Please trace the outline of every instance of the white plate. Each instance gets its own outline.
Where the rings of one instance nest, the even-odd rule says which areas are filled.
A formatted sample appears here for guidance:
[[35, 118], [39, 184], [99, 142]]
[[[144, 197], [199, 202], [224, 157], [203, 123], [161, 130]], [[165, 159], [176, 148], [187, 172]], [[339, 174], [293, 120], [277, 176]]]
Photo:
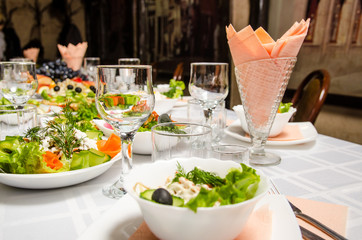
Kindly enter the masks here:
[[[98, 240], [100, 239], [105, 240], [120, 239], [118, 240], [128, 239], [137, 229], [143, 221], [143, 218], [137, 202], [133, 200], [128, 194], [116, 202], [116, 204], [104, 213], [101, 217], [88, 227], [78, 240]], [[257, 209], [267, 203], [272, 212], [272, 231], [271, 240], [275, 240], [292, 239], [297, 240], [302, 239], [298, 224], [294, 215], [288, 203], [283, 195], [268, 195], [257, 203], [256, 208]]]
[[[313, 141], [317, 138], [318, 134], [313, 124], [309, 122], [291, 122], [287, 124], [290, 125], [298, 125], [300, 128], [301, 133], [304, 137], [302, 139], [286, 141], [272, 141], [270, 140], [266, 142], [266, 145], [273, 146], [278, 146], [293, 145], [305, 143], [312, 141]], [[225, 133], [230, 136], [234, 138], [238, 139], [242, 141], [249, 142], [251, 141], [249, 135], [248, 137], [242, 128], [239, 120], [236, 120], [229, 126], [225, 129]]]
[[[147, 155], [152, 153], [152, 142], [151, 131], [146, 131], [148, 132], [137, 132], [134, 139], [133, 146], [133, 153], [139, 154], [143, 154]], [[115, 131], [105, 126], [106, 122], [103, 120], [98, 119], [94, 119], [93, 121], [97, 126], [104, 134], [107, 138], [113, 133]]]
[[37, 109], [38, 109], [38, 114], [41, 115], [52, 115], [54, 113], [60, 113], [63, 109], [62, 107], [49, 105], [44, 104], [40, 104]]
[[105, 163], [95, 166], [83, 169], [70, 171], [66, 172], [57, 173], [41, 174], [4, 174], [0, 173], [0, 183], [11, 186], [16, 187], [30, 189], [50, 189], [55, 188], [64, 187], [77, 184], [87, 181], [96, 177], [102, 174], [110, 168], [114, 163], [120, 159], [117, 155], [116, 157], [109, 161]]

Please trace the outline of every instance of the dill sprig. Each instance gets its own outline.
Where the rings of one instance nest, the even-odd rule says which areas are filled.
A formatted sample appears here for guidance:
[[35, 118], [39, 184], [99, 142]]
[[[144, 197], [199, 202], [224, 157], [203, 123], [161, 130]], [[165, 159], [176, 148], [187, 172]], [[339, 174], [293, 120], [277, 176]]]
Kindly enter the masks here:
[[58, 113], [55, 114], [55, 118], [51, 121], [48, 121], [46, 128], [46, 131], [51, 139], [53, 139], [55, 143], [69, 160], [72, 156], [74, 148], [78, 148], [82, 140], [75, 137], [75, 130], [76, 120], [68, 103], [63, 110], [63, 116]]
[[177, 164], [177, 171], [175, 175], [175, 177], [172, 182], [178, 182], [180, 177], [183, 177], [195, 183], [196, 184], [205, 184], [209, 185], [213, 187], [217, 186], [221, 186], [225, 184], [225, 181], [214, 173], [202, 170], [196, 167], [192, 170], [187, 173], [185, 171], [183, 167], [178, 163]]
[[41, 132], [43, 131], [40, 126], [38, 126], [28, 129], [26, 133], [25, 134], [25, 138], [26, 138], [33, 142], [40, 142], [41, 138], [40, 137]]

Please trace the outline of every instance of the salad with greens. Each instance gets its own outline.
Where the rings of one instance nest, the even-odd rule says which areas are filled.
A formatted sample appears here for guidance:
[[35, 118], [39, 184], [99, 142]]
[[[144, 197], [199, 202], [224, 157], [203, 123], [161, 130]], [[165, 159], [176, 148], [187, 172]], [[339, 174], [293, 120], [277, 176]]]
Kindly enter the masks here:
[[7, 136], [4, 141], [0, 141], [0, 166], [1, 172], [19, 174], [55, 173], [85, 168], [101, 164], [107, 162], [121, 150], [121, 142], [118, 136], [113, 135], [107, 140], [102, 140], [103, 132], [85, 126], [82, 122], [77, 120], [77, 116], [72, 113], [69, 104], [64, 109], [64, 114], [55, 114], [54, 118], [46, 123], [44, 127], [37, 126], [28, 130], [24, 137], [20, 136]]
[[171, 79], [169, 83], [169, 91], [160, 93], [162, 94], [169, 98], [180, 98], [184, 94], [183, 92], [185, 88], [185, 86], [184, 82], [179, 80]]
[[[197, 213], [197, 207], [214, 207], [239, 203], [245, 201], [254, 197], [259, 185], [260, 177], [256, 172], [256, 170], [241, 163], [241, 168], [231, 168], [225, 178], [222, 178], [211, 172], [205, 171], [196, 167], [187, 173], [179, 163], [177, 166], [177, 170], [174, 177], [167, 179], [165, 185], [160, 188], [154, 189], [150, 189], [142, 185], [146, 190], [140, 192], [140, 197], [153, 202], [180, 207], [186, 207]], [[138, 185], [134, 187], [137, 189]]]
[[281, 102], [278, 109], [277, 113], [284, 113], [288, 112], [293, 103], [289, 102], [290, 103], [283, 103]]

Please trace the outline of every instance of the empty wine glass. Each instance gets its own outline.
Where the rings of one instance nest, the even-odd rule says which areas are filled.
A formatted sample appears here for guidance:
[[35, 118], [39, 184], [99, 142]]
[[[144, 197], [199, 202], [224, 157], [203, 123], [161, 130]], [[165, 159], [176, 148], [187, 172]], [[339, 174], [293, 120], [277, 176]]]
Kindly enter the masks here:
[[118, 64], [121, 65], [140, 65], [140, 59], [138, 58], [119, 58], [118, 60]]
[[36, 91], [38, 86], [35, 63], [33, 62], [0, 62], [0, 87], [2, 95], [7, 99], [13, 104], [17, 106], [24, 104], [31, 98]]
[[155, 101], [152, 84], [152, 67], [148, 65], [111, 65], [107, 66], [97, 66], [96, 93], [96, 106], [99, 113], [106, 122], [113, 126], [117, 135], [120, 136], [122, 143], [122, 172], [120, 177], [113, 185], [104, 187], [102, 192], [107, 196], [113, 198], [121, 198], [125, 193], [123, 186], [123, 174], [127, 174], [132, 169], [132, 144], [136, 133], [140, 126], [146, 121], [154, 109]]
[[189, 90], [191, 96], [196, 99], [199, 100], [203, 108], [205, 119], [205, 124], [210, 125], [210, 124], [214, 109], [225, 99], [228, 94], [228, 63], [221, 63], [201, 62], [199, 63], [191, 63], [190, 77]]
[[85, 57], [84, 60], [84, 70], [85, 74], [87, 77], [88, 81], [90, 81], [94, 82], [96, 78], [97, 71], [96, 66], [99, 65], [100, 65], [100, 58], [98, 57]]

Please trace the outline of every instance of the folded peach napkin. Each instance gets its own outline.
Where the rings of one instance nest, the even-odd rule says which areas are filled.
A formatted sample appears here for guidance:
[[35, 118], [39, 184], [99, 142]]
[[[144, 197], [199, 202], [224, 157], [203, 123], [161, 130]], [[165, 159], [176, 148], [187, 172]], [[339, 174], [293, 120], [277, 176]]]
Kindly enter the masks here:
[[283, 129], [281, 133], [276, 136], [268, 138], [268, 141], [292, 141], [299, 140], [304, 138], [299, 126], [297, 125], [286, 125]]
[[31, 60], [35, 63], [37, 62], [37, 60], [40, 50], [39, 48], [30, 48], [23, 50], [23, 53], [24, 57]]
[[[348, 207], [346, 206], [317, 201], [304, 199], [288, 196], [287, 199], [299, 208], [304, 213], [312, 217], [321, 222], [343, 236], [346, 236], [346, 228], [348, 213]], [[327, 240], [333, 239], [327, 235], [306, 222], [302, 220], [298, 219], [298, 223], [302, 226], [318, 235], [323, 238]]]
[[[238, 85], [242, 87], [242, 98], [248, 108], [247, 112], [251, 117], [256, 128], [266, 125], [269, 119], [275, 101], [279, 94], [283, 94], [286, 84], [289, 79], [292, 67], [295, 65], [291, 60], [281, 58], [288, 57], [292, 58], [296, 57], [307, 34], [310, 20], [305, 21], [296, 22], [279, 40], [274, 41], [266, 31], [261, 27], [254, 31], [250, 25], [237, 32], [231, 24], [226, 29], [227, 37], [230, 50], [234, 63], [238, 71], [237, 76]], [[255, 63], [256, 60], [270, 60], [274, 61], [263, 61]]]
[[[297, 206], [305, 213], [320, 221], [333, 229], [340, 234], [345, 235], [348, 211], [348, 208], [345, 206], [299, 198], [288, 196], [287, 199], [294, 203]], [[271, 238], [272, 234], [272, 218], [273, 213], [270, 209], [268, 204], [264, 204], [259, 209], [255, 210], [244, 227], [242, 232], [237, 236], [235, 240], [267, 240]], [[133, 235], [128, 239], [133, 240], [154, 240], [158, 239], [150, 230], [145, 222], [143, 222]], [[320, 236], [326, 239], [330, 239], [329, 237], [312, 226], [298, 221], [300, 225], [301, 225]]]
[[274, 41], [266, 31], [261, 26], [255, 32], [250, 25], [246, 27], [238, 32], [235, 31], [234, 27], [230, 24], [226, 29], [228, 42], [235, 66], [239, 65], [246, 62], [264, 59], [283, 57], [296, 57], [305, 38], [308, 30], [310, 20], [308, 18], [307, 21], [303, 20], [294, 23], [292, 27], [278, 40]]
[[68, 44], [68, 46], [64, 46], [59, 44], [57, 46], [60, 53], [63, 59], [67, 64], [68, 67], [73, 69], [74, 70], [78, 70], [82, 67], [83, 58], [86, 52], [88, 46], [87, 42], [84, 42], [80, 43], [76, 44], [78, 45]]

